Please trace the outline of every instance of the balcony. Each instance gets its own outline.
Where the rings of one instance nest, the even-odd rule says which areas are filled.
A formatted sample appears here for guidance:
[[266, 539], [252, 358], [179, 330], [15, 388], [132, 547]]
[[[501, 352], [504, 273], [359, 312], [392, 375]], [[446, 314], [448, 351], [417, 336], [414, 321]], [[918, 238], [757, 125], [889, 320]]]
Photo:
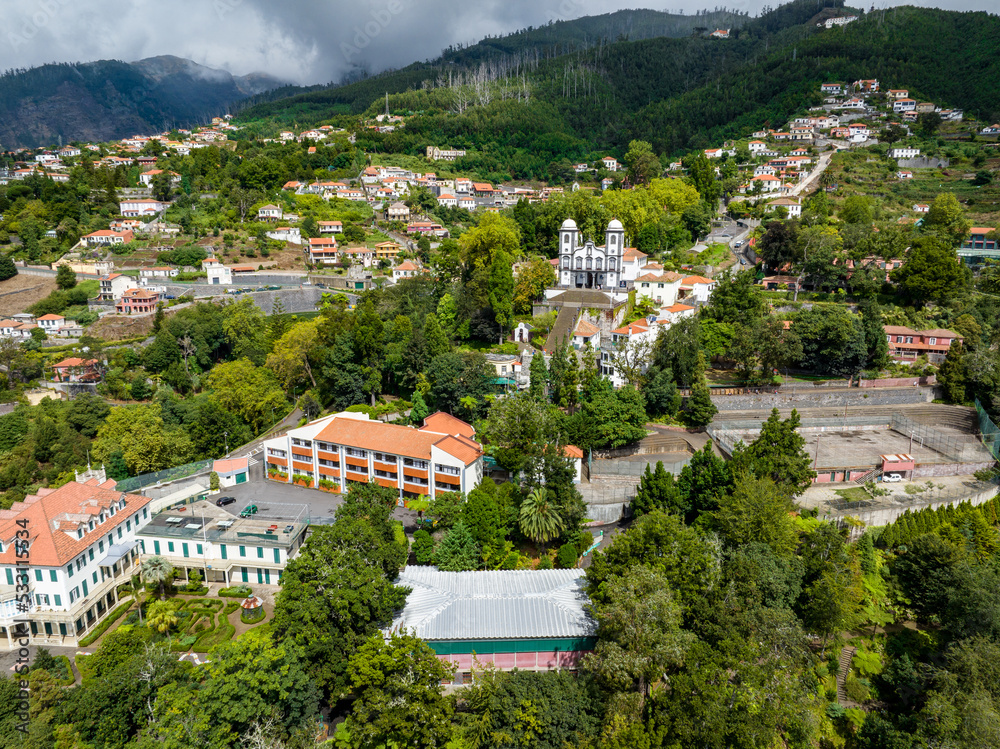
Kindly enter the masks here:
[[293, 446], [291, 449], [294, 456], [300, 456], [305, 457], [311, 459], [313, 454], [310, 448], [301, 447], [297, 446]]

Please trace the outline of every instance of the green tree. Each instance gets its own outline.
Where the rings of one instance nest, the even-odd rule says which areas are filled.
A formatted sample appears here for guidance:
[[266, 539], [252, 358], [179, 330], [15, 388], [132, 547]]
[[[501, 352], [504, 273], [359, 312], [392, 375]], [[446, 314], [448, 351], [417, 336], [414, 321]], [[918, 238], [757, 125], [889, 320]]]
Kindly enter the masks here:
[[448, 336], [435, 314], [429, 314], [425, 319], [423, 331], [423, 335], [427, 350], [427, 356], [431, 359], [442, 354], [448, 353], [451, 349], [451, 344]]
[[634, 140], [629, 143], [629, 149], [625, 157], [625, 162], [628, 168], [628, 177], [634, 185], [649, 183], [653, 179], [659, 177], [662, 171], [662, 167], [652, 148], [651, 144], [645, 141]]
[[581, 411], [585, 420], [589, 422], [594, 432], [594, 443], [587, 447], [607, 447], [614, 448], [637, 442], [646, 436], [646, 415], [644, 398], [633, 386], [629, 385], [615, 391], [609, 381], [603, 378], [595, 385], [593, 394], [583, 405]]
[[664, 678], [669, 671], [680, 665], [687, 649], [694, 639], [693, 634], [681, 630], [681, 610], [670, 587], [670, 580], [666, 573], [639, 565], [623, 575], [614, 575], [604, 583], [604, 597], [592, 610], [598, 625], [598, 641], [593, 653], [584, 658], [583, 667], [594, 674], [613, 693], [638, 693], [640, 702], [637, 714], [642, 714], [642, 702], [649, 698], [652, 685]]
[[888, 352], [888, 345], [882, 320], [881, 308], [875, 303], [867, 300], [860, 305], [861, 321], [864, 333], [867, 355], [867, 367], [877, 371], [883, 369], [889, 365], [890, 359]]
[[529, 393], [521, 392], [499, 400], [491, 408], [488, 417], [479, 430], [479, 437], [487, 446], [488, 453], [493, 456], [499, 465], [514, 473], [524, 470], [529, 459], [540, 455], [545, 445], [558, 439], [558, 426], [552, 416], [548, 406], [533, 399]]
[[728, 463], [713, 452], [713, 443], [707, 442], [703, 449], [694, 453], [688, 464], [683, 467], [676, 483], [681, 493], [687, 522], [692, 523], [702, 514], [716, 509], [720, 499], [731, 489], [733, 482]]
[[267, 354], [267, 327], [265, 315], [256, 305], [251, 297], [245, 296], [223, 307], [222, 325], [226, 340], [230, 347], [233, 359], [247, 358], [255, 365], [263, 365]]
[[794, 505], [786, 487], [779, 487], [769, 478], [760, 478], [744, 475], [736, 475], [734, 492], [719, 499], [719, 508], [712, 513], [711, 525], [730, 546], [737, 547], [755, 543], [765, 544], [780, 558], [790, 558], [794, 552], [799, 538], [791, 515]]
[[441, 662], [431, 648], [422, 640], [412, 635], [392, 633], [387, 640], [380, 635], [369, 638], [349, 660], [348, 671], [354, 700], [347, 722], [351, 746], [360, 749], [378, 749], [389, 746], [424, 747], [430, 749], [447, 745], [452, 733], [453, 702], [443, 695], [441, 683], [452, 678], [454, 667]]
[[56, 284], [60, 289], [67, 290], [74, 288], [77, 284], [77, 278], [76, 274], [69, 265], [63, 264], [58, 266], [56, 277]]
[[962, 404], [966, 402], [966, 378], [963, 347], [959, 339], [954, 339], [951, 344], [949, 351], [939, 368], [937, 375], [937, 379], [942, 388], [945, 400], [950, 403]]
[[805, 439], [796, 431], [801, 421], [798, 413], [794, 408], [788, 419], [782, 419], [778, 410], [774, 408], [769, 418], [763, 424], [759, 436], [748, 446], [738, 445], [732, 459], [731, 469], [734, 476], [739, 476], [741, 472], [763, 479], [769, 479], [781, 489], [796, 494], [809, 487], [816, 475], [811, 466], [811, 457], [804, 451]]
[[712, 403], [710, 389], [705, 374], [705, 359], [703, 354], [699, 353], [690, 395], [684, 408], [690, 422], [698, 426], [703, 426], [710, 423], [718, 411], [717, 407]]
[[206, 379], [206, 384], [215, 399], [222, 407], [243, 419], [255, 433], [259, 433], [273, 422], [272, 409], [283, 412], [287, 403], [283, 391], [269, 370], [254, 365], [246, 358], [236, 361], [219, 364], [211, 371]]
[[899, 293], [908, 301], [920, 305], [931, 301], [941, 303], [963, 290], [967, 285], [967, 277], [957, 257], [953, 237], [945, 238], [931, 235], [917, 239], [906, 257], [906, 262], [890, 274], [891, 280], [898, 285]]
[[308, 381], [315, 388], [317, 384], [313, 371], [311, 360], [317, 355], [319, 347], [319, 324], [317, 320], [298, 322], [276, 341], [272, 353], [267, 356], [266, 365], [276, 376], [287, 391]]
[[190, 438], [182, 427], [165, 425], [160, 404], [145, 404], [133, 406], [123, 406], [113, 409], [99, 429], [92, 448], [92, 455], [96, 460], [110, 462], [114, 454], [120, 454], [132, 475], [154, 471], [188, 462], [194, 458], [194, 448]]
[[685, 509], [681, 492], [675, 483], [673, 475], [667, 472], [664, 467], [662, 461], [657, 461], [655, 471], [651, 471], [648, 463], [637, 487], [635, 496], [631, 503], [632, 512], [634, 517], [639, 517], [654, 510], [661, 510], [672, 513], [683, 513]]
[[173, 579], [173, 566], [168, 560], [161, 556], [153, 556], [143, 560], [140, 569], [140, 573], [143, 583], [148, 585], [150, 584], [158, 586], [160, 591], [161, 599], [164, 594], [166, 584]]
[[436, 546], [434, 553], [435, 562], [438, 568], [445, 571], [463, 571], [479, 569], [480, 563], [480, 547], [466, 525], [460, 519], [444, 536]]
[[363, 379], [363, 389], [370, 397], [371, 405], [374, 406], [376, 397], [382, 393], [382, 378], [383, 334], [384, 326], [374, 307], [371, 297], [367, 297], [357, 309], [355, 324], [352, 333], [352, 342], [356, 360], [362, 365]]
[[10, 256], [4, 253], [0, 253], [0, 281], [4, 281], [17, 275], [18, 273], [17, 268]]
[[565, 527], [565, 522], [553, 502], [549, 492], [545, 487], [539, 486], [532, 490], [522, 502], [519, 512], [520, 529], [525, 536], [537, 543], [545, 544], [559, 535]]
[[489, 302], [500, 330], [502, 339], [513, 321], [514, 309], [514, 280], [512, 270], [513, 262], [512, 257], [505, 252], [501, 250], [496, 252], [490, 268], [489, 289]]
[[531, 314], [533, 302], [541, 296], [544, 290], [556, 283], [556, 274], [551, 264], [544, 257], [533, 257], [526, 263], [522, 263], [516, 279], [513, 300], [515, 314], [524, 315]]
[[171, 601], [159, 600], [150, 604], [147, 611], [147, 626], [161, 634], [165, 634], [178, 625], [179, 621], [176, 611], [176, 607]]
[[532, 356], [529, 368], [529, 393], [532, 398], [539, 402], [548, 402], [548, 371], [543, 354], [540, 351]]
[[962, 206], [953, 192], [946, 192], [938, 194], [932, 203], [923, 221], [923, 228], [928, 231], [940, 233], [950, 241], [952, 247], [956, 246], [966, 239], [970, 224], [965, 218]]
[[492, 266], [498, 253], [503, 253], [510, 257], [517, 257], [520, 249], [520, 230], [517, 222], [507, 216], [496, 213], [486, 213], [481, 219], [478, 226], [463, 233], [459, 241], [462, 259], [470, 266], [487, 269]]

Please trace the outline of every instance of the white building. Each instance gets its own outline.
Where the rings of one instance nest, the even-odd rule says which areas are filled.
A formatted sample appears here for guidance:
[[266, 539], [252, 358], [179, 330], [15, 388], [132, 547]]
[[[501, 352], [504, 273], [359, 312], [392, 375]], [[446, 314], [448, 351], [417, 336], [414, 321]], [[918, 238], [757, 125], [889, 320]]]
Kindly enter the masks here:
[[718, 284], [717, 281], [701, 276], [692, 275], [685, 277], [681, 280], [680, 291], [680, 299], [700, 303], [708, 303], [712, 292]]
[[136, 568], [140, 552], [137, 534], [149, 520], [148, 497], [117, 492], [113, 481], [101, 481], [103, 470], [85, 483], [70, 482], [57, 489], [42, 489], [0, 512], [0, 565], [5, 569], [0, 580], [0, 644], [5, 639], [10, 650], [27, 638], [32, 645], [77, 646], [79, 637], [92, 630], [119, 602], [118, 588], [129, 581]]
[[67, 324], [66, 318], [60, 315], [54, 314], [47, 314], [37, 318], [37, 325], [41, 328], [48, 334], [57, 334], [61, 328]]
[[802, 206], [799, 200], [795, 198], [781, 198], [769, 202], [767, 208], [768, 212], [776, 211], [779, 208], [785, 208], [787, 212], [788, 218], [796, 218], [801, 217], [802, 210]]
[[207, 279], [208, 283], [214, 285], [232, 285], [232, 269], [216, 261], [210, 265], [206, 267]]
[[602, 346], [600, 371], [602, 375], [608, 378], [616, 389], [626, 385], [625, 379], [617, 370], [615, 364], [615, 356], [624, 356], [631, 360], [629, 363], [643, 371], [647, 369], [653, 345], [661, 327], [654, 316], [646, 319], [642, 319], [616, 329], [612, 331], [611, 341]]
[[611, 157], [604, 157], [602, 160], [605, 169], [612, 172], [618, 172], [619, 164], [615, 158]]
[[321, 234], [335, 234], [343, 232], [343, 225], [341, 221], [319, 221], [317, 224]]
[[821, 25], [828, 29], [838, 26], [843, 26], [854, 21], [858, 20], [858, 16], [854, 15], [849, 15], [826, 19], [825, 21], [817, 25]]
[[898, 113], [915, 112], [917, 104], [916, 100], [908, 98], [903, 98], [901, 99], [896, 99], [893, 103], [893, 112]]
[[595, 349], [599, 349], [601, 340], [600, 329], [595, 325], [585, 320], [581, 319], [577, 324], [574, 330], [571, 344], [575, 349], [580, 350], [584, 349], [588, 343]]
[[890, 150], [889, 157], [895, 159], [905, 159], [919, 157], [921, 152], [920, 148], [904, 147], [898, 147]]
[[649, 299], [658, 306], [671, 305], [677, 301], [683, 277], [673, 271], [662, 273], [649, 273], [639, 276], [635, 282], [636, 297]]
[[564, 287], [616, 289], [621, 279], [622, 260], [625, 251], [624, 242], [624, 229], [622, 223], [615, 218], [610, 222], [606, 230], [606, 242], [604, 246], [596, 246], [592, 240], [581, 241], [578, 227], [572, 219], [566, 219], [560, 230], [559, 257], [559, 284]]
[[268, 204], [258, 209], [258, 220], [263, 221], [280, 221], [283, 217], [283, 210], [279, 207], [272, 204]]
[[643, 273], [648, 261], [648, 255], [634, 248], [626, 248], [622, 261], [621, 276], [621, 280], [626, 281], [634, 281]]
[[396, 284], [401, 280], [413, 277], [420, 273], [420, 267], [411, 261], [407, 260], [393, 268], [392, 273], [393, 280]]
[[440, 411], [427, 417], [420, 429], [368, 420], [367, 414], [344, 412], [322, 418], [281, 436], [264, 442], [266, 466], [270, 479], [286, 482], [297, 482], [314, 488], [318, 485], [335, 493], [346, 492], [352, 483], [368, 483], [372, 481], [397, 491], [400, 506], [410, 499], [431, 498], [442, 492], [469, 492], [483, 477], [482, 446], [474, 440], [475, 432], [472, 426]]
[[271, 239], [290, 243], [298, 245], [302, 244], [301, 230], [297, 227], [277, 227], [270, 231], [266, 232], [266, 236]]
[[466, 150], [450, 149], [443, 149], [433, 146], [428, 146], [426, 154], [429, 160], [433, 160], [454, 161], [458, 158], [466, 156]]
[[169, 203], [151, 199], [130, 199], [120, 201], [120, 212], [123, 217], [145, 217], [154, 216], [160, 213], [169, 207]]
[[111, 273], [100, 278], [100, 299], [106, 301], [117, 301], [127, 290], [138, 288], [138, 285], [132, 277], [117, 273]]

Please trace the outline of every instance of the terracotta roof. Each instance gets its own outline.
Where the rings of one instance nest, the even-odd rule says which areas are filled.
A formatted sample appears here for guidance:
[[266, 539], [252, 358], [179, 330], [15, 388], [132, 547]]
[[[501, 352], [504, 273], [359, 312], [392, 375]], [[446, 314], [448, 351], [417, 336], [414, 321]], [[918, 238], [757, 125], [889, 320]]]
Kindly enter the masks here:
[[471, 446], [467, 441], [454, 436], [448, 435], [437, 441], [434, 445], [448, 454], [462, 461], [465, 465], [469, 465], [479, 458], [482, 454], [481, 448]]
[[645, 258], [649, 255], [640, 251], [635, 248], [627, 248], [624, 254], [623, 259], [626, 261], [630, 261], [639, 258]]
[[470, 439], [475, 437], [475, 429], [469, 424], [458, 418], [444, 412], [439, 411], [426, 417], [420, 431], [431, 431], [443, 434], [460, 435]]
[[661, 308], [667, 312], [674, 313], [686, 311], [695, 309], [694, 307], [687, 305], [677, 303], [667, 307]]
[[711, 279], [710, 279], [697, 275], [688, 276], [682, 279], [682, 284], [709, 284], [716, 283]]
[[582, 449], [574, 445], [566, 445], [562, 447], [562, 452], [564, 456], [574, 458], [583, 459], [583, 453]]
[[[7, 510], [0, 511], [0, 537], [4, 542], [4, 550], [0, 555], [0, 564], [13, 565], [17, 564], [14, 542], [16, 532], [23, 527], [16, 525], [17, 520], [26, 521], [29, 538], [30, 561], [33, 566], [59, 567], [67, 564], [151, 501], [148, 497], [115, 491], [113, 480], [100, 485], [93, 479], [85, 484], [71, 482], [55, 490], [41, 489], [34, 495], [28, 495], [23, 502], [16, 502]], [[88, 530], [81, 539], [76, 537], [76, 530], [124, 498], [126, 502], [126, 508], [107, 518], [92, 530]]]
[[919, 332], [908, 327], [902, 326], [886, 325], [884, 328], [884, 332], [888, 335], [919, 335]]
[[405, 261], [396, 267], [396, 270], [405, 271], [411, 271], [420, 269], [416, 265], [409, 261]]
[[612, 333], [620, 335], [629, 335], [648, 331], [648, 323], [644, 320], [639, 320], [622, 327], [613, 330]]
[[988, 227], [971, 227], [969, 230], [969, 234], [986, 234], [994, 231], [994, 228]]
[[64, 368], [96, 365], [97, 361], [93, 359], [86, 360], [76, 357], [72, 357], [63, 360], [53, 365], [53, 368]]
[[573, 334], [577, 336], [588, 337], [593, 336], [599, 332], [599, 328], [596, 326], [585, 320], [580, 320]]
[[66, 319], [63, 316], [54, 314], [47, 314], [37, 319], [42, 320], [62, 320]]
[[961, 337], [956, 332], [946, 329], [930, 329], [919, 331], [921, 335], [933, 337], [947, 337], [956, 338]]
[[213, 471], [217, 473], [228, 473], [248, 469], [249, 462], [247, 457], [241, 458], [215, 460], [213, 464]]

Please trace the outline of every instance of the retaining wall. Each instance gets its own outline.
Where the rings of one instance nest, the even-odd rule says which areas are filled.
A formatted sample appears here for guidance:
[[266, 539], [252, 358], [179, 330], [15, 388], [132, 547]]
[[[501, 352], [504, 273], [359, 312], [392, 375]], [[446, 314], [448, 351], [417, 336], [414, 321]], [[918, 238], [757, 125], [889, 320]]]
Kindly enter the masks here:
[[921, 464], [916, 465], [913, 471], [912, 478], [924, 478], [963, 475], [972, 475], [978, 471], [990, 468], [995, 464], [992, 460], [987, 462], [959, 463]]
[[[944, 506], [960, 504], [967, 501], [974, 507], [985, 503], [997, 495], [998, 491], [998, 486], [991, 486], [976, 494], [966, 497], [944, 499], [921, 503], [916, 501], [910, 504], [867, 510], [862, 509], [834, 514], [820, 517], [834, 520], [849, 516], [861, 520], [865, 527], [874, 526], [884, 526], [893, 523], [908, 511], [913, 512], [928, 508], [933, 509]], [[864, 527], [852, 527], [850, 533], [852, 540], [863, 534]]]
[[933, 387], [909, 387], [862, 392], [858, 391], [817, 392], [813, 393], [772, 393], [745, 395], [717, 396], [711, 399], [720, 412], [760, 410], [775, 408], [784, 409], [796, 408], [800, 409], [830, 407], [878, 406], [929, 403], [934, 399]]

